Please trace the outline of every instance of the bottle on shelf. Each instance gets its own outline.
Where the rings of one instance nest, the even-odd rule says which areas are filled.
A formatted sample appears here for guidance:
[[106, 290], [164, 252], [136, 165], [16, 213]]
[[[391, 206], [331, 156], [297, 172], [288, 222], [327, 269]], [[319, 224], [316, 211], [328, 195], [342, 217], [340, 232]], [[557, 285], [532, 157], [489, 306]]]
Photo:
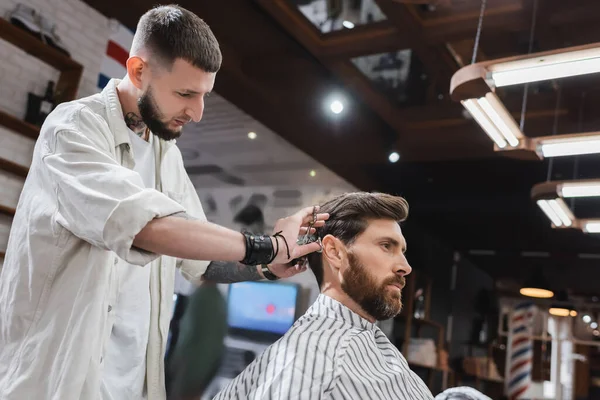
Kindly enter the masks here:
[[42, 123], [54, 108], [55, 104], [54, 95], [54, 81], [49, 81], [43, 98], [41, 99], [39, 112], [40, 124]]

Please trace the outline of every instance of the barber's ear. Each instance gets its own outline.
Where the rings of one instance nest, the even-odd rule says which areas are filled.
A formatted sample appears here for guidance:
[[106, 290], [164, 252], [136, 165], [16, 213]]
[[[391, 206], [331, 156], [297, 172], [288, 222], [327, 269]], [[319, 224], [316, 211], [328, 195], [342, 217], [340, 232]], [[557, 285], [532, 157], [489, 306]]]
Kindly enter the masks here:
[[133, 56], [128, 59], [126, 63], [127, 73], [129, 78], [132, 83], [137, 89], [141, 90], [143, 89], [142, 78], [143, 74], [147, 74], [150, 72], [148, 66], [144, 60], [140, 57], [136, 56]]
[[325, 258], [330, 266], [336, 270], [338, 270], [342, 267], [344, 260], [346, 256], [345, 245], [338, 239], [331, 235], [326, 235], [322, 240], [323, 251], [322, 252], [323, 257]]

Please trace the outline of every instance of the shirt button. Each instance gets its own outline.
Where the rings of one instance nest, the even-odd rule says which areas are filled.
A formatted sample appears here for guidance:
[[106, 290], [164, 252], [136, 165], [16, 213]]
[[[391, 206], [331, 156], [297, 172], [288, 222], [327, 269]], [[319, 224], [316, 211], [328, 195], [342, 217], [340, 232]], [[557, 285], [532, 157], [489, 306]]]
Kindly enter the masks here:
[[108, 312], [111, 312], [112, 311], [112, 307], [110, 304], [108, 307]]

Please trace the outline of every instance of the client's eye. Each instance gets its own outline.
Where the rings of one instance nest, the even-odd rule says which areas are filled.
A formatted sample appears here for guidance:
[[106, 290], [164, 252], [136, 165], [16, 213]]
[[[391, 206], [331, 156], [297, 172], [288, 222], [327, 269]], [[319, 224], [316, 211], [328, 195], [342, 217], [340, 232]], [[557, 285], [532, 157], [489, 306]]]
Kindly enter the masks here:
[[186, 93], [177, 92], [177, 94], [181, 97], [185, 98], [190, 97], [190, 94]]

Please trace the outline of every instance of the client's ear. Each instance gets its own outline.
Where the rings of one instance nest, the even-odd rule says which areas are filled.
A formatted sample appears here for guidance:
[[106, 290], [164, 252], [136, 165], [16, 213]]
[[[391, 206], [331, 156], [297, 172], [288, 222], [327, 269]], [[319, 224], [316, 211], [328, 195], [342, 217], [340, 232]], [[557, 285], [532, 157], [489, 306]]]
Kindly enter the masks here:
[[327, 262], [331, 267], [337, 271], [342, 267], [344, 260], [346, 256], [346, 252], [345, 245], [338, 239], [331, 235], [326, 235], [322, 240], [322, 255]]

